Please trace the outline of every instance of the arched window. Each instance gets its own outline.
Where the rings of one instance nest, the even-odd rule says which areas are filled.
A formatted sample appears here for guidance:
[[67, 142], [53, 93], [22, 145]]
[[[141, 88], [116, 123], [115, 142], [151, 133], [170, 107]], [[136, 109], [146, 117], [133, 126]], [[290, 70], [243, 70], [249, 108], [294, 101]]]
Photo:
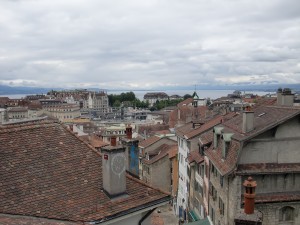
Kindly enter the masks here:
[[293, 221], [294, 219], [294, 213], [295, 209], [289, 206], [284, 206], [286, 207], [281, 208], [279, 214], [279, 221]]

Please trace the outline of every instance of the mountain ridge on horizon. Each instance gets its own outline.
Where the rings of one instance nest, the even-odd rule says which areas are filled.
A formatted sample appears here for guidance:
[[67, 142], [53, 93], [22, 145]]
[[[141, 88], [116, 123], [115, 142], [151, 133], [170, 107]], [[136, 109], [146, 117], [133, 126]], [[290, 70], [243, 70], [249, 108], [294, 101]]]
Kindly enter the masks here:
[[[290, 88], [294, 91], [299, 92], [300, 90], [300, 84], [275, 84], [259, 85], [212, 85], [206, 86], [208, 85], [202, 85], [192, 86], [163, 87], [150, 89], [138, 89], [112, 88], [114, 89], [100, 88], [93, 87], [87, 88], [80, 88], [83, 89], [98, 91], [102, 90], [109, 91], [122, 91], [126, 92], [131, 91], [149, 91], [149, 92], [169, 90], [192, 90], [190, 91], [197, 90], [233, 90], [254, 91], [258, 91], [275, 92], [279, 88]], [[44, 94], [52, 90], [70, 90], [81, 89], [79, 88], [50, 88], [36, 87], [14, 86], [14, 87], [6, 85], [0, 85], [0, 95], [11, 94]]]

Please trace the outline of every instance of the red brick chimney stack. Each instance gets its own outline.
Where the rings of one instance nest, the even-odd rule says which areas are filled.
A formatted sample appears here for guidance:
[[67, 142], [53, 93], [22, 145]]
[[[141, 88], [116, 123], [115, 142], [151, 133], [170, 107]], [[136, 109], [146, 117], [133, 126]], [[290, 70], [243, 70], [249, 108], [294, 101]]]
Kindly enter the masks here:
[[111, 146], [116, 146], [116, 138], [117, 137], [113, 136], [111, 138]]
[[129, 124], [126, 128], [126, 131], [127, 139], [132, 139], [132, 128]]
[[255, 197], [255, 191], [256, 185], [257, 187], [256, 181], [253, 180], [252, 177], [248, 177], [248, 179], [244, 181], [243, 186], [245, 187], [244, 200], [245, 204], [244, 205], [244, 212], [247, 214], [252, 214], [254, 213]]

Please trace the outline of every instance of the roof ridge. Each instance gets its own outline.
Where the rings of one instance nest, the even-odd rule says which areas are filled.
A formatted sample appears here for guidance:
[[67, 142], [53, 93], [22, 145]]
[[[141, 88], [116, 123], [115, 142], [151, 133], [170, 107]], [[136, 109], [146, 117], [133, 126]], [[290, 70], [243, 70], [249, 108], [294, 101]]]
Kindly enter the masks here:
[[138, 179], [127, 173], [126, 172], [126, 177], [145, 186], [152, 189], [162, 192], [164, 194], [170, 195], [172, 193], [168, 192], [167, 192], [159, 188], [158, 188], [151, 186], [148, 184], [139, 179]]
[[101, 156], [101, 153], [96, 150], [93, 146], [86, 141], [79, 138], [79, 136], [71, 130], [69, 129], [67, 125], [62, 124], [62, 127], [71, 134], [78, 139], [78, 140], [87, 145], [87, 147], [89, 147], [92, 151], [96, 153], [100, 156]]
[[0, 126], [0, 133], [6, 133], [19, 131], [26, 130], [43, 127], [48, 127], [55, 126], [60, 123], [53, 121], [45, 120], [47, 121], [31, 121], [28, 123], [21, 123], [9, 124]]

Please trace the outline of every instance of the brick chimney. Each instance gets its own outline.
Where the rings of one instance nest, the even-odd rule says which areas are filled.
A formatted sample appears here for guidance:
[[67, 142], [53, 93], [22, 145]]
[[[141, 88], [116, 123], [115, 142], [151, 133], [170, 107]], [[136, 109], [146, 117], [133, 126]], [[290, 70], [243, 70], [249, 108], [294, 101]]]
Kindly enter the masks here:
[[129, 173], [134, 176], [138, 178], [139, 178], [139, 150], [138, 145], [139, 141], [137, 139], [133, 139], [132, 136], [132, 128], [129, 124], [126, 128], [126, 133], [127, 137], [122, 139], [122, 143], [126, 150], [125, 149], [125, 153], [127, 161], [126, 168]]
[[244, 208], [244, 212], [247, 214], [252, 214], [254, 213], [255, 197], [255, 191], [256, 185], [257, 187], [256, 181], [253, 180], [252, 177], [248, 177], [248, 179], [244, 181], [243, 185], [245, 188], [244, 199], [245, 203]]
[[127, 139], [132, 139], [132, 128], [129, 124], [126, 128], [126, 133]]
[[111, 146], [106, 146], [101, 148], [102, 158], [102, 168], [103, 188], [104, 192], [111, 198], [116, 197], [122, 195], [126, 193], [126, 163], [125, 148], [121, 145], [116, 145], [116, 137], [111, 137]]
[[246, 109], [243, 113], [242, 130], [243, 133], [246, 133], [252, 131], [254, 128], [254, 113], [251, 109], [251, 107], [246, 107]]

